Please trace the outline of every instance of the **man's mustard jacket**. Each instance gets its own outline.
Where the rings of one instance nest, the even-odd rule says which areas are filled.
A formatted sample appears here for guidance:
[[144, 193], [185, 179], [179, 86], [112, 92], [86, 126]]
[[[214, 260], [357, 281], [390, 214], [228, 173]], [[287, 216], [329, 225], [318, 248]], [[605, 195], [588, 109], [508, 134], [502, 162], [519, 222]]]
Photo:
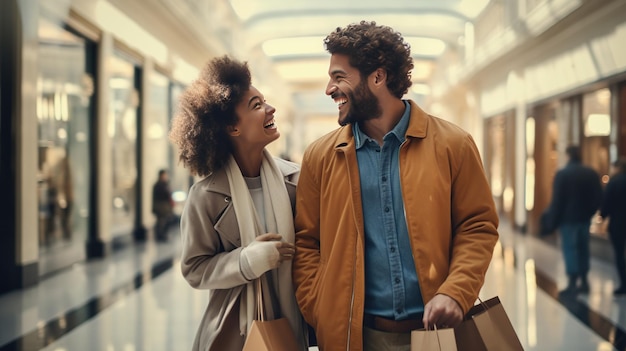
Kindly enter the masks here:
[[[453, 124], [427, 114], [411, 101], [411, 114], [405, 142], [401, 147], [399, 157], [401, 183], [407, 224], [416, 269], [424, 303], [428, 302], [437, 294], [444, 294], [454, 299], [465, 312], [473, 305], [483, 284], [494, 246], [498, 239], [498, 218], [491, 193], [475, 143], [469, 134]], [[297, 191], [296, 210], [296, 252], [293, 269], [297, 299], [306, 321], [315, 328], [320, 350], [362, 350], [362, 326], [364, 303], [364, 225], [357, 160], [352, 127], [348, 125], [337, 129], [312, 143], [305, 152]]]

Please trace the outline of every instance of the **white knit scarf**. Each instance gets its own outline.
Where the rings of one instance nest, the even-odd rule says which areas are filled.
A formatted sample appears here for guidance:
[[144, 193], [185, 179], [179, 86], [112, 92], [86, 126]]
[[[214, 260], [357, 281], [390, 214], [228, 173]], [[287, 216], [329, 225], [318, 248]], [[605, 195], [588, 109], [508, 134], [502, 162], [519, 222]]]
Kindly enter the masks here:
[[[262, 183], [267, 232], [280, 234], [285, 242], [294, 243], [295, 237], [293, 219], [290, 200], [284, 181], [284, 177], [270, 153], [264, 149], [260, 175]], [[256, 236], [265, 233], [263, 229], [248, 188], [235, 159], [231, 156], [229, 162], [225, 168], [229, 183], [232, 200], [240, 232], [242, 247], [246, 246], [254, 240]], [[286, 260], [278, 268], [278, 278], [279, 284], [278, 299], [282, 313], [289, 321], [296, 335], [296, 339], [301, 339], [303, 325], [293, 290], [291, 271], [291, 260]], [[241, 299], [240, 310], [240, 333], [246, 336], [255, 316], [254, 311], [255, 304], [254, 283], [248, 283]]]

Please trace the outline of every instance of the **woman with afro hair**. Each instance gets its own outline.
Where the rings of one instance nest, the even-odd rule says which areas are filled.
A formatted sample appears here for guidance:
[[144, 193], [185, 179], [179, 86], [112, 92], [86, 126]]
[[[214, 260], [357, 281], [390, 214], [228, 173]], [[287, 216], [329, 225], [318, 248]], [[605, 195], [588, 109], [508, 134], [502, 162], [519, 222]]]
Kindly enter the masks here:
[[272, 156], [264, 147], [280, 137], [274, 118], [275, 109], [265, 101], [263, 94], [251, 85], [251, 75], [247, 64], [225, 56], [211, 60], [180, 98], [179, 112], [173, 121], [170, 133], [171, 141], [178, 146], [180, 161], [195, 175], [202, 178], [191, 187], [181, 218], [182, 253], [181, 264], [182, 275], [194, 289], [209, 289], [209, 302], [194, 341], [193, 350], [241, 350], [257, 309], [255, 296], [256, 280], [260, 279], [263, 292], [263, 306], [268, 319], [287, 317], [302, 351], [307, 349], [306, 329], [295, 299], [291, 274], [291, 262], [294, 252], [293, 202], [299, 169], [298, 165]]

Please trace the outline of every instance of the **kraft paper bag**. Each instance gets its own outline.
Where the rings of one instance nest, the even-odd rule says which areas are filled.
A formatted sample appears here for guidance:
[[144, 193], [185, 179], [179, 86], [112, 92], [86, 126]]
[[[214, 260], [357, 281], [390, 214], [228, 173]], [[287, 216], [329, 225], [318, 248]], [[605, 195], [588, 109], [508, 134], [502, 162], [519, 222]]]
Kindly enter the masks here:
[[458, 351], [523, 351], [523, 348], [517, 335], [498, 297], [494, 297], [471, 308], [461, 324], [455, 328], [455, 334]]
[[602, 218], [599, 211], [597, 211], [592, 218], [591, 221], [589, 230], [590, 234], [596, 235], [601, 237], [608, 238], [608, 230], [609, 218]]
[[411, 351], [457, 351], [454, 329], [450, 328], [444, 329], [426, 330], [424, 329], [411, 331]]
[[255, 295], [257, 306], [257, 312], [256, 319], [253, 321], [249, 331], [242, 351], [293, 351], [298, 350], [298, 345], [288, 320], [285, 318], [281, 318], [270, 321], [266, 320], [266, 314], [264, 310], [263, 297], [260, 277], [256, 282], [255, 291]]
[[253, 321], [252, 325], [245, 342], [243, 349], [243, 351], [294, 351], [299, 349], [290, 325], [286, 318], [280, 318], [280, 319], [269, 321], [263, 321], [257, 320]]

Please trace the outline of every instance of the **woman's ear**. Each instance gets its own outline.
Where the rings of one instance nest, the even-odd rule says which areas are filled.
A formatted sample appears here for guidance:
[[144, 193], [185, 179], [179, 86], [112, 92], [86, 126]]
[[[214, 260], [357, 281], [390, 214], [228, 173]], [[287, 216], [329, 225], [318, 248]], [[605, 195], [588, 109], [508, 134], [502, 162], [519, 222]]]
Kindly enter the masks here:
[[235, 127], [237, 126], [229, 126], [228, 125], [227, 130], [230, 136], [239, 136], [241, 132]]

